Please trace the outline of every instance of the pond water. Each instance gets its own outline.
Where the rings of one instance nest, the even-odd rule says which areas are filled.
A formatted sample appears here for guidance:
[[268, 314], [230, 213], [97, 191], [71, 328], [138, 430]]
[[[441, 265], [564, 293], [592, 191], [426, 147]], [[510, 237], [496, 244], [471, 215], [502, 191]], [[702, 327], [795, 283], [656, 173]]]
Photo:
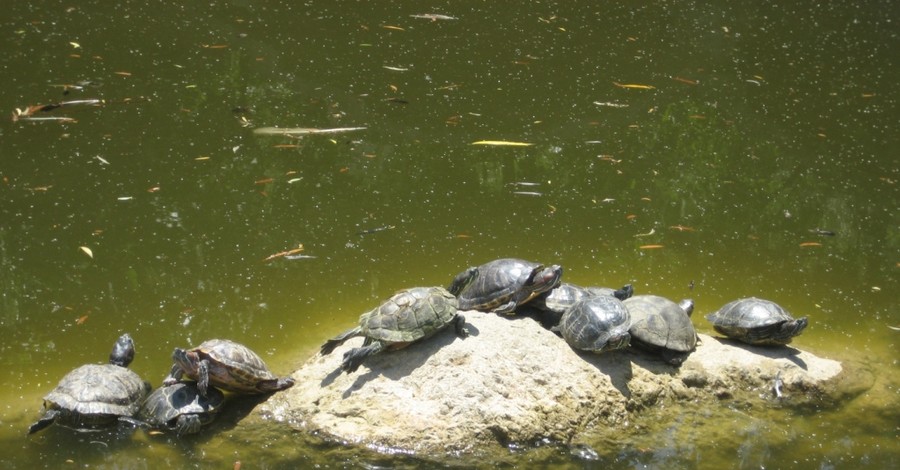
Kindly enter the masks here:
[[[637, 293], [694, 298], [702, 315], [735, 298], [756, 295], [776, 301], [812, 324], [794, 344], [827, 357], [866, 362], [877, 372], [873, 388], [846, 405], [820, 410], [691, 407], [650, 413], [642, 432], [598, 433], [598, 461], [580, 463], [558, 448], [518, 449], [496, 457], [496, 465], [567, 467], [885, 468], [898, 467], [898, 282], [900, 278], [897, 11], [891, 1], [788, 4], [766, 0], [713, 6], [700, 2], [420, 2], [233, 2], [11, 2], [0, 16], [4, 46], [0, 109], [20, 116], [0, 123], [0, 287], [0, 378], [0, 462], [7, 468], [58, 468], [66, 462], [100, 468], [229, 466], [238, 460], [251, 467], [342, 466], [421, 466], [422, 460], [323, 446], [300, 446], [291, 436], [259, 434], [252, 447], [225, 426], [217, 437], [180, 441], [108, 433], [79, 434], [57, 427], [29, 437], [25, 429], [40, 415], [41, 399], [72, 367], [104, 361], [116, 336], [128, 330], [138, 345], [133, 369], [155, 385], [166, 375], [172, 349], [220, 336], [237, 340], [258, 351], [278, 374], [293, 371], [325, 341], [400, 288], [445, 284], [461, 269], [502, 256], [564, 265], [564, 279], [578, 284], [634, 285]], [[366, 128], [297, 138], [254, 134], [254, 128]], [[472, 145], [479, 141], [524, 142], [531, 146]], [[103, 100], [48, 108], [27, 108], [76, 100]], [[700, 314], [694, 316], [698, 329], [712, 333]], [[443, 14], [454, 19], [419, 18], [416, 14]]]

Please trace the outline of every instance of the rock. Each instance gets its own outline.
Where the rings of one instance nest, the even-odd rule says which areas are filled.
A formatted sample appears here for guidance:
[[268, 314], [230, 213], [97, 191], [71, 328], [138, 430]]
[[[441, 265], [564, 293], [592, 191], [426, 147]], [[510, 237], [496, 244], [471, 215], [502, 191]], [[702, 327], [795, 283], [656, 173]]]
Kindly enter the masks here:
[[[802, 404], [839, 400], [862, 392], [872, 383], [871, 374], [845, 374], [843, 364], [790, 347], [756, 347], [700, 334], [698, 349], [678, 368], [640, 351], [626, 350], [599, 355], [574, 351], [563, 340], [531, 318], [465, 311], [471, 336], [461, 340], [449, 329], [426, 341], [369, 358], [355, 374], [342, 374], [340, 364], [344, 351], [361, 345], [363, 338], [354, 338], [327, 356], [316, 355], [292, 375], [297, 385], [275, 395], [256, 409], [257, 418], [281, 420], [293, 428], [328, 441], [354, 444], [389, 452], [441, 454], [467, 453], [490, 447], [538, 444], [542, 442], [574, 443], [584, 432], [599, 426], [614, 427], [628, 422], [634, 414], [661, 402], [736, 399]], [[775, 399], [773, 384], [780, 371], [783, 398]]]

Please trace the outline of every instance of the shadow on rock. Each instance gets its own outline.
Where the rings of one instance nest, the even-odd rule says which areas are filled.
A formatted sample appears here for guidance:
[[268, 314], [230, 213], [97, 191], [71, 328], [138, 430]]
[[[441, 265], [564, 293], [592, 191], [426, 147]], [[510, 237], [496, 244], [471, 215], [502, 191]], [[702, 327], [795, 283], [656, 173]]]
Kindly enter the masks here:
[[742, 349], [752, 353], [772, 359], [784, 359], [791, 362], [804, 370], [808, 370], [808, 365], [799, 357], [800, 350], [787, 345], [773, 346], [755, 346], [733, 339], [718, 337], [713, 337], [722, 344]]

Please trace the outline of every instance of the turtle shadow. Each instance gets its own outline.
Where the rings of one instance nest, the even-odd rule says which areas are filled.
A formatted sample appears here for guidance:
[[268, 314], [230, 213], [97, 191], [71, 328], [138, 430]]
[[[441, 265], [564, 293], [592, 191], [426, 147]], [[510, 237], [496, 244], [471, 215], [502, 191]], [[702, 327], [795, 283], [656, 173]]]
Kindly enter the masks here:
[[633, 377], [632, 362], [625, 357], [624, 351], [612, 351], [601, 353], [595, 353], [573, 349], [579, 356], [609, 378], [611, 384], [617, 390], [626, 398], [630, 398], [632, 394], [628, 386], [629, 383]]
[[721, 344], [742, 349], [746, 351], [772, 359], [784, 359], [794, 364], [798, 367], [804, 370], [809, 370], [805, 361], [799, 357], [800, 350], [787, 345], [778, 345], [760, 346], [752, 345], [733, 339], [721, 337], [712, 337]]
[[677, 365], [666, 362], [660, 354], [643, 350], [632, 346], [623, 351], [623, 354], [628, 356], [632, 363], [655, 375], [664, 375], [673, 376], [677, 374], [681, 365]]
[[[362, 389], [368, 382], [381, 376], [394, 381], [402, 379], [424, 364], [440, 349], [458, 340], [465, 342], [466, 338], [460, 338], [452, 328], [448, 328], [425, 340], [421, 340], [401, 349], [389, 351], [367, 358], [361, 367], [367, 370], [359, 375], [347, 389], [342, 393], [342, 397], [346, 399], [356, 391]], [[334, 382], [343, 372], [339, 366], [322, 380], [322, 385], [326, 386]], [[466, 323], [469, 338], [479, 336], [479, 331], [472, 323]]]

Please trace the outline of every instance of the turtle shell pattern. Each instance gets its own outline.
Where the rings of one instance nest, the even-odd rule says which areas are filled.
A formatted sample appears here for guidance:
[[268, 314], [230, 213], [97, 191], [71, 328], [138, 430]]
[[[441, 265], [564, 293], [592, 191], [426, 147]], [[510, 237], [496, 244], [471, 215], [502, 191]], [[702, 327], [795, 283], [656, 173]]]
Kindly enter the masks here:
[[[232, 392], [253, 394], [262, 392], [258, 386], [261, 381], [278, 381], [279, 377], [272, 373], [260, 356], [244, 345], [225, 339], [213, 339], [204, 342], [189, 351], [197, 354], [200, 360], [207, 359], [209, 363], [209, 384]], [[192, 370], [185, 370], [184, 373], [193, 379], [198, 380], [198, 371], [195, 363]]]
[[[652, 295], [638, 295], [625, 300], [624, 304], [631, 315], [632, 325], [629, 331], [632, 338], [632, 344], [646, 350], [655, 352], [668, 351], [676, 353], [688, 353], [696, 349], [697, 335], [689, 316], [690, 312], [685, 311], [680, 305], [664, 297]], [[676, 356], [669, 358], [669, 362], [677, 361]]]
[[458, 302], [456, 297], [442, 287], [417, 287], [399, 291], [375, 309], [360, 316], [361, 334], [369, 338], [387, 343], [410, 343], [433, 335], [455, 320], [458, 312]]
[[491, 311], [501, 313], [512, 313], [515, 307], [529, 301], [538, 295], [558, 285], [562, 269], [556, 265], [546, 269], [541, 264], [514, 258], [502, 258], [484, 264], [478, 267], [478, 275], [459, 295], [459, 309], [467, 310]]
[[134, 372], [124, 367], [110, 364], [88, 364], [77, 368], [67, 374], [59, 383], [44, 399], [45, 408], [49, 410], [55, 409], [59, 413], [57, 423], [74, 427], [95, 427], [114, 423], [120, 416], [131, 417], [138, 411], [141, 401], [149, 391], [149, 386]]
[[188, 427], [180, 426], [178, 422], [179, 418], [188, 415], [196, 415], [198, 425], [207, 424], [211, 422], [224, 403], [225, 397], [220, 391], [212, 387], [208, 388], [206, 397], [202, 396], [195, 383], [191, 382], [179, 382], [171, 385], [165, 385], [154, 390], [144, 401], [137, 414], [138, 418], [155, 428], [178, 432], [182, 434], [190, 433], [199, 431], [199, 427]]
[[776, 303], [762, 299], [751, 297], [729, 302], [717, 311], [705, 317], [713, 324], [716, 331], [726, 336], [749, 344], [762, 345], [782, 345], [790, 343], [794, 337], [802, 333], [808, 323], [808, 318], [794, 319], [789, 313]]
[[574, 348], [587, 351], [602, 352], [623, 348], [629, 346], [630, 336], [628, 332], [631, 321], [630, 314], [622, 302], [613, 296], [597, 296], [583, 299], [577, 302], [563, 314], [558, 329], [568, 344]]

